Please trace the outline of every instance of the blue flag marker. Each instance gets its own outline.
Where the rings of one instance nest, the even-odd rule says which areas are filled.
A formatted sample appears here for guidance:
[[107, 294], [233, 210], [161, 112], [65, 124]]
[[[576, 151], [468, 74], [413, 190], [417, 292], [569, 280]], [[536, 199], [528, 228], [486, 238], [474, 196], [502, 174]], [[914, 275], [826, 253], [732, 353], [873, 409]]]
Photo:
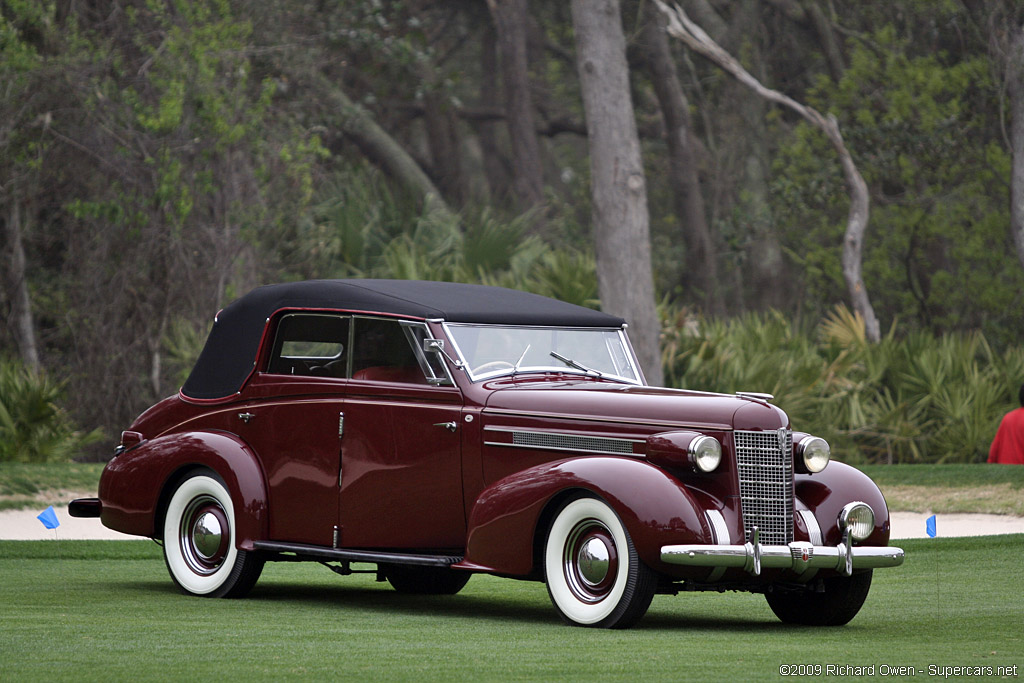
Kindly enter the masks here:
[[48, 529], [55, 529], [61, 525], [52, 506], [51, 506], [37, 516], [41, 523]]
[[931, 517], [927, 518], [926, 523], [926, 531], [928, 536], [933, 538], [937, 536], [936, 520], [936, 516], [932, 515]]

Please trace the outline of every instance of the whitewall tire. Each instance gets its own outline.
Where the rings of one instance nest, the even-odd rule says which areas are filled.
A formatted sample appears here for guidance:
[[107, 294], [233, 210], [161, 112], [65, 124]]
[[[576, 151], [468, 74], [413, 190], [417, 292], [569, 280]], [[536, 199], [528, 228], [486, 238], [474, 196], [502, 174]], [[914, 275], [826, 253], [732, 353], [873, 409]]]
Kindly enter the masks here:
[[550, 527], [544, 549], [545, 579], [552, 602], [565, 622], [575, 625], [610, 628], [624, 628], [633, 624], [646, 613], [658, 582], [655, 573], [639, 559], [628, 532], [613, 509], [597, 498], [581, 497], [566, 503], [556, 515]]
[[198, 470], [178, 484], [167, 506], [164, 523], [163, 543], [165, 563], [174, 582], [185, 593], [210, 597], [241, 597], [251, 589], [262, 571], [263, 560], [253, 553], [236, 549], [234, 508], [229, 493], [220, 478], [210, 470]]

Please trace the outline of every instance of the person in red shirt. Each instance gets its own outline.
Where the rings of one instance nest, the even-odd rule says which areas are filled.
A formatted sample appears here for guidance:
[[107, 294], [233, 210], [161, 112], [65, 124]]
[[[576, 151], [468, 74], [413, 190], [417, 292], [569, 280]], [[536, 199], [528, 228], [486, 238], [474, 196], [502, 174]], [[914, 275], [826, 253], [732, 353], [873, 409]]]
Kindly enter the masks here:
[[1015, 464], [1024, 464], [1024, 385], [1021, 386], [1019, 398], [1022, 407], [1007, 413], [1003, 418], [990, 448], [988, 463]]

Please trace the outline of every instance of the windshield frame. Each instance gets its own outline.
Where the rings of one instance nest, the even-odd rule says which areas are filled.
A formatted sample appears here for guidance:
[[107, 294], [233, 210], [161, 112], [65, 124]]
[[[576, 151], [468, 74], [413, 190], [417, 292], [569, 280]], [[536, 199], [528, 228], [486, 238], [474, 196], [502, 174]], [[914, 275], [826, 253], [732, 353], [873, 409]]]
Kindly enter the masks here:
[[[614, 382], [640, 386], [645, 386], [646, 382], [641, 368], [624, 328], [526, 325], [444, 322], [442, 326], [458, 359], [463, 363], [462, 369], [473, 383], [477, 383], [502, 377], [532, 374], [571, 374]], [[508, 361], [509, 367], [496, 369], [481, 373], [476, 373], [472, 370], [468, 355], [460, 348], [454, 328], [474, 328], [483, 329], [492, 328], [549, 331], [614, 333], [618, 339], [627, 362], [635, 377], [625, 377], [603, 369], [580, 369], [568, 366], [552, 357], [549, 364], [539, 365], [535, 364], [514, 366], [518, 353]], [[569, 356], [573, 361], [578, 359]]]

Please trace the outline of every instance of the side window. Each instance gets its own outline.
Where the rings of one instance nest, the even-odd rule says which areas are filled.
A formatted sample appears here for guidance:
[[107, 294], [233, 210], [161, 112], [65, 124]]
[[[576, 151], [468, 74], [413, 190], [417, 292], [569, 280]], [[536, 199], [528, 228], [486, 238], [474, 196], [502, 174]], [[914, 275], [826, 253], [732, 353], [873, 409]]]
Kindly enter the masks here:
[[349, 336], [350, 318], [336, 315], [295, 313], [284, 315], [279, 321], [268, 369], [268, 373], [307, 376], [321, 376], [343, 378], [347, 376], [348, 357], [346, 353]]
[[413, 347], [414, 339], [407, 331], [409, 324], [394, 320], [356, 317], [354, 323], [352, 379], [358, 379], [416, 384], [428, 384], [428, 379], [424, 366]]

